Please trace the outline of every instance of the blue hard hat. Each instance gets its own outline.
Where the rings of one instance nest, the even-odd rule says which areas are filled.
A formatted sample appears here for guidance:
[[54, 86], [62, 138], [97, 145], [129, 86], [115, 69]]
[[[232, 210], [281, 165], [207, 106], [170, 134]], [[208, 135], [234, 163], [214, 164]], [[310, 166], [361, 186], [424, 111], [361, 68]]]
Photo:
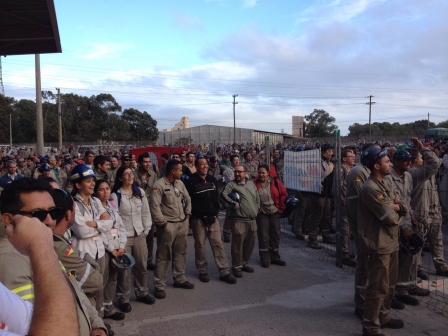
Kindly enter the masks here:
[[186, 183], [189, 179], [189, 175], [187, 174], [182, 174], [181, 179], [182, 182]]
[[116, 258], [111, 258], [110, 262], [112, 266], [118, 269], [119, 271], [123, 271], [129, 269], [135, 265], [135, 260], [133, 256], [129, 253], [125, 253], [121, 256]]
[[298, 208], [299, 204], [299, 200], [293, 196], [291, 195], [289, 195], [285, 198], [284, 203], [286, 207], [284, 211], [281, 216], [281, 218], [284, 218], [289, 216], [294, 210]]
[[73, 181], [91, 177], [96, 177], [96, 175], [91, 168], [83, 164], [80, 164], [75, 167], [74, 167], [70, 173], [70, 180]]
[[393, 156], [393, 160], [410, 161], [412, 161], [413, 157], [407, 150], [399, 150], [395, 152]]
[[421, 236], [415, 233], [414, 232], [409, 240], [405, 239], [403, 235], [401, 236], [400, 237], [400, 248], [402, 252], [408, 255], [415, 255], [420, 252], [421, 249], [423, 248], [424, 242]]
[[365, 166], [369, 167], [375, 163], [377, 161], [383, 157], [387, 155], [387, 150], [384, 150], [376, 146], [370, 146], [361, 153], [361, 163]]
[[50, 166], [46, 163], [43, 163], [38, 169], [38, 171], [42, 172], [45, 171], [50, 171], [52, 170]]
[[228, 196], [230, 199], [237, 203], [240, 203], [240, 195], [236, 192], [234, 191], [230, 193], [229, 192]]

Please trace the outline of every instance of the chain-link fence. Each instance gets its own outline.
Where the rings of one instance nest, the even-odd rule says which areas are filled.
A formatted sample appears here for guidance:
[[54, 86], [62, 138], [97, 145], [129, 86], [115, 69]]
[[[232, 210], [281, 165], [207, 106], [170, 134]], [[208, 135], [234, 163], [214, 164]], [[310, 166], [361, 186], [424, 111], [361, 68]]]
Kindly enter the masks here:
[[[289, 193], [298, 198], [300, 202], [299, 208], [290, 217], [281, 220], [282, 241], [287, 245], [296, 247], [323, 260], [327, 260], [336, 266], [343, 267], [350, 272], [355, 273], [356, 257], [356, 250], [353, 233], [346, 230], [348, 225], [344, 221], [344, 208], [341, 203], [341, 190], [343, 182], [340, 174], [333, 174], [333, 197], [327, 194], [324, 198], [325, 190], [317, 190], [316, 180], [321, 181], [323, 176], [321, 162], [321, 155], [319, 150], [312, 150], [301, 153], [293, 153], [285, 155], [284, 170], [284, 181]], [[418, 163], [414, 162], [411, 173], [414, 191], [411, 195], [414, 199], [413, 204], [417, 204], [414, 215], [419, 223], [419, 229], [415, 230], [424, 238], [425, 244], [421, 253], [412, 258], [411, 273], [409, 280], [410, 287], [415, 286], [431, 291], [429, 296], [417, 296], [420, 300], [444, 314], [448, 314], [448, 244], [448, 224], [446, 214], [448, 207], [448, 169], [443, 167], [442, 160], [437, 158], [430, 150], [423, 150], [427, 153], [423, 155], [424, 162], [422, 167], [418, 167]], [[335, 171], [340, 171], [341, 153], [335, 149]], [[436, 164], [439, 168], [435, 171], [430, 169], [429, 164]], [[334, 139], [336, 148], [340, 148], [338, 139]], [[430, 163], [429, 156], [438, 161]], [[315, 244], [310, 244], [315, 239]]]

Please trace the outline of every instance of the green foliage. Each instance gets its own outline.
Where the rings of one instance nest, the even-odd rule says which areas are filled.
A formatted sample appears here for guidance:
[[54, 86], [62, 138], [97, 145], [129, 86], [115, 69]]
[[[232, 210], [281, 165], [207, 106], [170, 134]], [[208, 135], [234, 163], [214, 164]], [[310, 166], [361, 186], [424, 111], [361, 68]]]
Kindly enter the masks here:
[[157, 123], [146, 111], [142, 112], [132, 108], [124, 110], [122, 115], [122, 119], [128, 122], [130, 126], [131, 133], [134, 140], [145, 141], [157, 141], [158, 137]]
[[[392, 124], [388, 122], [384, 122], [380, 123], [376, 122], [371, 124], [371, 130], [372, 136], [382, 136], [395, 135], [412, 136], [423, 137], [426, 129], [428, 129], [428, 120], [418, 120], [413, 122], [405, 124], [401, 124], [397, 122]], [[349, 136], [354, 137], [361, 137], [369, 135], [369, 124], [362, 125], [358, 123], [356, 123], [348, 127], [349, 132]], [[441, 122], [437, 127], [436, 124], [432, 122], [429, 123], [429, 128], [439, 127], [443, 127]], [[448, 119], [447, 122], [448, 125]]]
[[[99, 140], [111, 140], [115, 141], [134, 140], [155, 141], [158, 137], [157, 123], [148, 112], [131, 109], [126, 110], [121, 113], [122, 109], [112, 95], [103, 93], [89, 97], [70, 93], [61, 95], [61, 106], [63, 137], [63, 141], [90, 142], [95, 142]], [[23, 143], [36, 141], [36, 102], [27, 99], [18, 100], [0, 95], [0, 128], [5, 131], [0, 132], [0, 143], [9, 143], [9, 115], [12, 115], [13, 141]], [[58, 142], [58, 117], [57, 94], [50, 91], [42, 91], [42, 103], [44, 138], [44, 142]]]
[[330, 114], [324, 110], [313, 109], [315, 110], [309, 115], [305, 115], [305, 119], [307, 122], [305, 126], [305, 135], [308, 137], [327, 137], [332, 136], [334, 130], [338, 128], [334, 123], [337, 120], [333, 117]]

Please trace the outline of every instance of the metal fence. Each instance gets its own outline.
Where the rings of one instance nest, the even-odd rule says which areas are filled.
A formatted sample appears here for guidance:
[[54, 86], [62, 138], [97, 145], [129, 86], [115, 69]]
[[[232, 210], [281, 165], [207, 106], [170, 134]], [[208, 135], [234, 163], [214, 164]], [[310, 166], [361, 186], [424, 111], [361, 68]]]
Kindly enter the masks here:
[[[446, 262], [448, 258], [448, 217], [446, 211], [448, 210], [446, 189], [448, 189], [448, 168], [444, 172], [440, 171], [437, 175], [437, 184], [442, 207], [441, 217], [440, 221], [426, 221], [427, 225], [421, 227], [427, 233], [425, 246], [422, 252], [421, 259], [415, 258], [412, 266], [428, 274], [428, 279], [417, 278], [417, 286], [431, 290], [430, 296], [422, 297], [417, 297], [421, 302], [448, 316], [448, 266]], [[308, 236], [311, 223], [316, 218], [311, 218], [311, 209], [313, 205], [311, 194], [304, 192], [300, 194], [288, 188], [289, 192], [301, 198], [301, 208], [288, 218], [281, 220], [282, 243], [295, 247], [322, 260], [326, 260], [335, 266], [341, 267], [354, 274], [355, 268], [343, 265], [340, 254], [342, 242], [342, 228], [337, 219], [339, 215], [337, 197], [332, 202], [332, 209], [330, 219], [323, 216], [320, 229], [325, 228], [325, 221], [329, 221], [331, 231], [336, 239], [336, 244], [329, 244], [324, 242], [320, 233], [317, 241], [323, 249], [315, 249], [308, 247]], [[348, 244], [348, 248], [353, 258], [356, 254], [356, 249], [352, 235]], [[292, 174], [291, 178], [297, 178], [297, 171], [289, 170], [283, 170], [284, 178], [288, 179], [288, 174]], [[446, 277], [437, 274], [437, 269], [441, 270], [441, 264], [447, 267]], [[339, 162], [340, 154], [335, 151], [335, 155]], [[335, 185], [340, 185], [341, 181], [335, 181]], [[428, 219], [435, 214], [427, 214]], [[338, 179], [339, 174], [333, 176]], [[336, 146], [339, 140], [335, 139]]]

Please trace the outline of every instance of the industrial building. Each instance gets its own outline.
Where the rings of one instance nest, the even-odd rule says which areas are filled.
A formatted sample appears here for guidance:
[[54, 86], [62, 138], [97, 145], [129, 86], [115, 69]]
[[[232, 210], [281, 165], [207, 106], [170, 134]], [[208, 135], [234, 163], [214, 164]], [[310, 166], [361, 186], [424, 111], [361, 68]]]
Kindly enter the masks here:
[[[202, 125], [188, 128], [174, 129], [170, 131], [159, 131], [159, 137], [157, 141], [157, 145], [164, 145], [180, 143], [201, 144], [212, 144], [215, 140], [216, 144], [225, 143], [233, 143], [234, 131], [233, 127], [210, 125]], [[235, 143], [264, 143], [266, 135], [267, 137], [268, 135], [270, 144], [276, 144], [279, 142], [284, 142], [285, 138], [292, 138], [292, 136], [287, 134], [270, 132], [258, 130], [242, 128], [235, 128]]]

